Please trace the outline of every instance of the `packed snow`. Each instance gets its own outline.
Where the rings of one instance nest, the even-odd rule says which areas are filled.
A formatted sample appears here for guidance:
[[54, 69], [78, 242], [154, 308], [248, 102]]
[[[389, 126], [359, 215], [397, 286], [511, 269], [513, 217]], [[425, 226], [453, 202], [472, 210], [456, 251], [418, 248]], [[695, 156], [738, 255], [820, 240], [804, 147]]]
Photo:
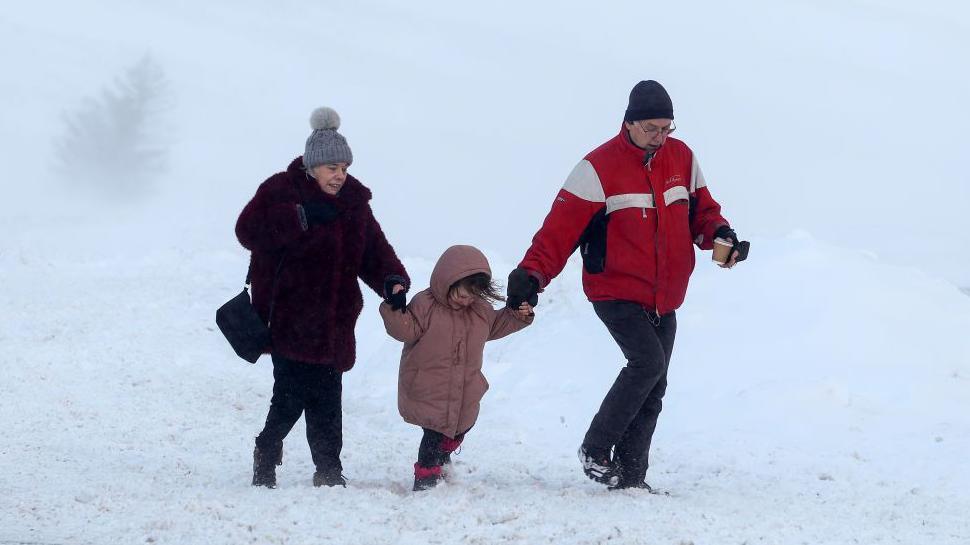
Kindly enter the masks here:
[[[858, 252], [828, 246], [801, 232], [781, 239], [754, 239], [751, 261], [727, 272], [701, 257], [687, 305], [681, 309], [668, 395], [655, 440], [649, 482], [672, 492], [670, 498], [633, 491], [611, 492], [585, 478], [573, 453], [623, 358], [581, 294], [577, 262], [543, 295], [534, 327], [489, 346], [484, 369], [492, 385], [478, 424], [463, 445], [450, 482], [425, 494], [409, 492], [420, 431], [397, 416], [395, 399], [399, 344], [384, 335], [371, 293], [359, 326], [359, 365], [345, 376], [345, 472], [351, 482], [346, 489], [315, 489], [302, 423], [287, 438], [277, 491], [250, 488], [252, 440], [265, 416], [273, 379], [267, 357], [252, 366], [235, 357], [212, 323], [213, 309], [238, 289], [246, 257], [236, 248], [217, 253], [165, 252], [134, 259], [65, 260], [23, 251], [2, 257], [8, 288], [2, 295], [4, 349], [2, 483], [0, 542], [7, 543], [430, 543], [602, 543], [966, 543], [970, 535], [970, 464], [967, 460], [970, 390], [970, 298], [915, 269], [888, 266]], [[427, 280], [432, 260], [404, 259], [419, 286]], [[507, 273], [513, 262], [487, 249], [497, 276]]]
[[[5, 8], [0, 15], [0, 59], [4, 75], [0, 113], [0, 281], [0, 545], [317, 543], [794, 544], [970, 544], [970, 275], [970, 246], [962, 213], [970, 197], [964, 160], [970, 79], [958, 69], [968, 48], [968, 8], [956, 2], [749, 2], [588, 7], [585, 3], [400, 6], [379, 0], [330, 6], [311, 2], [71, 2], [44, 0]], [[350, 171], [374, 190], [374, 210], [420, 290], [441, 250], [452, 244], [475, 244], [487, 255], [502, 281], [521, 257], [565, 176], [583, 154], [615, 134], [630, 86], [643, 78], [658, 78], [673, 94], [679, 134], [699, 153], [709, 185], [742, 237], [752, 240], [751, 259], [727, 272], [700, 251], [679, 328], [647, 480], [670, 496], [608, 490], [584, 477], [574, 452], [623, 360], [619, 350], [584, 298], [576, 259], [542, 295], [533, 327], [487, 346], [484, 371], [492, 386], [446, 484], [424, 493], [410, 491], [420, 432], [396, 414], [397, 369], [401, 345], [386, 336], [370, 292], [357, 329], [358, 362], [344, 381], [345, 488], [315, 488], [302, 420], [286, 439], [277, 490], [251, 488], [253, 439], [265, 419], [273, 382], [268, 356], [251, 366], [235, 356], [214, 325], [214, 310], [242, 287], [248, 256], [233, 238], [232, 224], [257, 184], [301, 153], [313, 107], [336, 107], [356, 160]], [[147, 54], [166, 72], [175, 100], [157, 135], [170, 144], [169, 169], [138, 198], [109, 202], [69, 173], [52, 173], [65, 116], [101, 92]]]

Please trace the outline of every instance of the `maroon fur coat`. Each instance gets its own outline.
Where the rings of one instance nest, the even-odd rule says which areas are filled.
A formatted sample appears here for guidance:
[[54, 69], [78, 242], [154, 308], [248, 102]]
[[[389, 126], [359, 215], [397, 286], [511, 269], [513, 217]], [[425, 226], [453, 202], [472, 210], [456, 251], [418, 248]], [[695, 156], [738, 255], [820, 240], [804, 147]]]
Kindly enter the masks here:
[[[327, 196], [303, 170], [301, 157], [297, 157], [285, 171], [275, 174], [261, 184], [252, 200], [245, 206], [236, 224], [236, 235], [242, 245], [252, 252], [251, 291], [255, 307], [264, 321], [269, 319], [274, 277], [282, 257], [270, 325], [273, 353], [301, 362], [332, 365], [344, 372], [353, 367], [355, 360], [355, 325], [363, 305], [358, 277], [381, 296], [387, 275], [399, 275], [407, 279], [406, 271], [388, 242], [370, 207], [371, 191], [350, 175], [337, 197]], [[325, 225], [305, 228], [298, 209], [298, 204], [326, 200], [337, 207], [340, 217]]]

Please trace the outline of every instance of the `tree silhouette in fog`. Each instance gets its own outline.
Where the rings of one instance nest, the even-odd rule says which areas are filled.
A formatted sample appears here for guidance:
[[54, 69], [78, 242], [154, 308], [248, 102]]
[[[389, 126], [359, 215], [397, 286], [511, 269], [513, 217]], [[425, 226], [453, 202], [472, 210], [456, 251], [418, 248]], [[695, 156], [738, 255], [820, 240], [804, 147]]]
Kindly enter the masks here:
[[57, 166], [59, 171], [73, 181], [80, 180], [92, 189], [115, 197], [130, 198], [149, 193], [152, 183], [167, 170], [169, 138], [165, 116], [174, 106], [173, 96], [168, 82], [161, 67], [150, 55], [146, 55], [113, 81], [113, 85], [106, 86], [96, 98], [87, 97], [77, 110], [64, 115], [65, 131], [57, 143]]

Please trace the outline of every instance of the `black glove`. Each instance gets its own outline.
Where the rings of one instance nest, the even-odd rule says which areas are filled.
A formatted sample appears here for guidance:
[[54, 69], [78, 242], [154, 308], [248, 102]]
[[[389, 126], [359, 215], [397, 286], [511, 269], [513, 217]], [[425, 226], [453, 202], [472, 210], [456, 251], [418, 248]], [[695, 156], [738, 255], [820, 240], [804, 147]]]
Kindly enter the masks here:
[[[406, 304], [407, 280], [399, 275], [388, 275], [384, 282], [384, 300], [391, 306], [392, 310], [399, 310], [403, 313], [405, 310]], [[397, 293], [393, 293], [393, 287], [400, 284], [404, 288]]]
[[307, 222], [309, 226], [322, 225], [329, 223], [338, 217], [338, 212], [335, 206], [326, 202], [311, 202], [302, 204], [306, 216]]
[[716, 238], [721, 238], [732, 242], [732, 256], [734, 251], [738, 252], [737, 262], [743, 261], [747, 258], [750, 245], [748, 241], [740, 241], [737, 236], [734, 230], [726, 225], [722, 225], [715, 231], [714, 236]]
[[527, 302], [533, 307], [537, 305], [538, 301], [539, 281], [525, 269], [520, 267], [513, 270], [509, 275], [507, 287], [507, 304], [508, 308], [517, 310], [523, 302]]
[[726, 225], [722, 225], [715, 231], [714, 236], [716, 238], [721, 238], [725, 240], [730, 240], [735, 247], [738, 245], [739, 241], [738, 237], [733, 229]]

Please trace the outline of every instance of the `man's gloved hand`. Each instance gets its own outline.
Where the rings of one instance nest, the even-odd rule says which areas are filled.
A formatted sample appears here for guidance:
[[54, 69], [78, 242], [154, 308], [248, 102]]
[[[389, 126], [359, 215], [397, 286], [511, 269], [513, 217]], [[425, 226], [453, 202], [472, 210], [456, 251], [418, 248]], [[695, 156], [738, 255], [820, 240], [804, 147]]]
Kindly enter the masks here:
[[716, 238], [721, 238], [725, 240], [730, 240], [735, 247], [738, 245], [739, 241], [738, 237], [733, 229], [726, 225], [722, 225], [715, 231], [714, 236]]
[[309, 226], [320, 225], [324, 225], [329, 223], [337, 218], [339, 214], [335, 206], [326, 202], [311, 202], [302, 204], [306, 216], [307, 222]]
[[538, 303], [539, 281], [524, 268], [519, 267], [513, 270], [509, 275], [507, 287], [507, 306], [516, 311], [524, 301], [535, 307]]
[[745, 260], [747, 257], [750, 244], [748, 241], [740, 241], [734, 230], [726, 225], [722, 225], [715, 231], [714, 236], [716, 238], [721, 238], [732, 242], [732, 257], [734, 252], [738, 253], [735, 263]]
[[[407, 281], [402, 277], [398, 275], [390, 275], [385, 278], [383, 292], [385, 301], [391, 306], [392, 310], [400, 310], [402, 313], [405, 312], [406, 303]], [[402, 288], [395, 293], [394, 288], [399, 285]]]

